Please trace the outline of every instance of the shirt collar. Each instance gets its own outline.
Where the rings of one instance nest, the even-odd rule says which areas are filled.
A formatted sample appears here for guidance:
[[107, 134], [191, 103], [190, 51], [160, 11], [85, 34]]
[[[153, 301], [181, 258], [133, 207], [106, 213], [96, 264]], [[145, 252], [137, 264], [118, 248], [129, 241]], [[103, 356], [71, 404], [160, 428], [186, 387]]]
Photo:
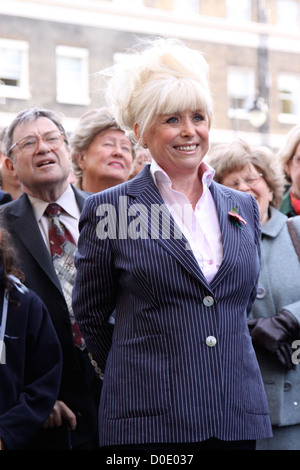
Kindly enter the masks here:
[[[70, 216], [78, 220], [79, 215], [79, 209], [76, 200], [74, 192], [69, 184], [66, 190], [60, 197], [57, 201], [53, 201], [60, 205], [66, 213], [67, 212]], [[49, 203], [42, 200], [38, 198], [32, 196], [28, 196], [32, 205], [35, 216], [37, 221], [39, 221], [43, 215], [45, 210]]]
[[[157, 163], [153, 158], [150, 167], [150, 171], [156, 186], [158, 182], [163, 182], [168, 183], [170, 186], [172, 183], [168, 175]], [[206, 162], [202, 161], [199, 167], [199, 177], [201, 177], [203, 185], [209, 187], [215, 175], [215, 170]]]

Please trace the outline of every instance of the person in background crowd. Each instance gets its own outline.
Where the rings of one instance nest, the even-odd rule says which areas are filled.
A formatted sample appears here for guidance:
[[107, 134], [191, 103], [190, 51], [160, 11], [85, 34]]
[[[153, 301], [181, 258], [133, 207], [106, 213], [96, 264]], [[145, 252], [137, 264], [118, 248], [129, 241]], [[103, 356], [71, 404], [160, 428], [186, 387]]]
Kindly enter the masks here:
[[[264, 147], [251, 147], [245, 141], [240, 140], [216, 146], [207, 158], [207, 162], [215, 168], [215, 181], [227, 186], [253, 195], [258, 203], [262, 228], [262, 258], [257, 295], [252, 310], [252, 319], [248, 322], [262, 374], [267, 395], [274, 438], [257, 441], [257, 450], [300, 450], [300, 405], [299, 396], [300, 368], [293, 359], [293, 342], [300, 339], [300, 264], [288, 230], [288, 217], [278, 210], [284, 189], [284, 175], [272, 151]], [[300, 216], [292, 218], [300, 240]]]
[[71, 158], [66, 135], [60, 115], [50, 110], [38, 107], [23, 110], [13, 120], [6, 133], [6, 153], [11, 161], [11, 167], [16, 173], [23, 186], [24, 193], [16, 200], [1, 206], [5, 224], [14, 242], [25, 277], [26, 286], [38, 294], [47, 307], [61, 345], [63, 356], [63, 368], [59, 394], [49, 419], [33, 444], [36, 449], [88, 449], [97, 448], [97, 413], [101, 384], [92, 365], [72, 312], [71, 299], [75, 270], [73, 258], [78, 236], [78, 219], [87, 194], [74, 188], [69, 182]]
[[0, 450], [26, 450], [34, 437], [49, 417], [58, 395], [60, 384], [62, 365], [62, 356], [59, 342], [46, 307], [36, 294], [28, 289], [20, 282], [24, 280], [24, 275], [17, 266], [15, 252], [7, 232], [0, 222], [0, 360]]
[[285, 174], [287, 182], [287, 188], [280, 207], [280, 211], [289, 217], [293, 217], [296, 215], [300, 215], [300, 125], [293, 127], [287, 135], [285, 144], [280, 148], [277, 155], [282, 164], [283, 170]]
[[0, 189], [0, 204], [3, 204], [19, 197], [23, 193], [22, 186], [15, 172], [9, 170], [10, 160], [5, 156], [4, 145], [4, 141], [5, 133], [6, 129], [5, 128], [0, 131]]
[[144, 167], [147, 164], [151, 163], [152, 158], [148, 148], [144, 148], [142, 147], [137, 144], [134, 150], [135, 155], [133, 161], [129, 179], [131, 179], [137, 175]]
[[74, 171], [74, 175], [77, 181], [76, 186], [82, 190], [93, 193], [100, 191], [128, 180], [132, 162], [132, 157], [133, 151], [130, 139], [117, 123], [111, 111], [106, 107], [101, 108], [89, 111], [82, 116], [77, 127], [70, 140], [71, 151]]
[[[254, 449], [256, 439], [272, 436], [266, 397], [257, 361], [247, 326], [247, 315], [251, 310], [256, 293], [260, 262], [260, 239], [259, 214], [256, 202], [252, 196], [223, 187], [212, 181], [213, 170], [202, 161], [209, 147], [209, 132], [212, 120], [212, 102], [208, 79], [208, 65], [200, 51], [194, 50], [175, 39], [158, 39], [131, 53], [111, 70], [112, 76], [107, 89], [108, 102], [123, 129], [134, 130], [138, 143], [149, 148], [153, 160], [133, 180], [88, 197], [80, 219], [80, 235], [76, 257], [77, 275], [73, 293], [73, 308], [91, 355], [104, 375], [99, 412], [100, 447], [112, 451], [122, 449], [133, 451], [141, 449], [178, 451]], [[240, 216], [243, 231], [234, 224]], [[110, 319], [114, 311], [115, 324], [111, 326]], [[238, 216], [231, 211], [238, 207]]]

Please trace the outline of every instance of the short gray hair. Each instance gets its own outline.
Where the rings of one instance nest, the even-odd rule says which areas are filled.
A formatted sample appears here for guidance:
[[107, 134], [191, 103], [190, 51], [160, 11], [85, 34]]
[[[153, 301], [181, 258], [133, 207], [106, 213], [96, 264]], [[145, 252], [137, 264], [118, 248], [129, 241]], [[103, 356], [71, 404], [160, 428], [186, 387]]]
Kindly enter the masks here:
[[214, 180], [222, 184], [223, 179], [229, 174], [233, 172], [242, 170], [246, 166], [252, 164], [260, 174], [262, 172], [263, 178], [270, 189], [273, 193], [273, 198], [269, 205], [278, 208], [281, 202], [284, 190], [284, 175], [277, 159], [272, 150], [267, 147], [259, 146], [251, 146], [245, 141], [240, 138], [228, 144], [220, 144], [215, 146], [209, 154], [205, 157], [205, 161], [215, 169], [215, 174]]
[[60, 113], [40, 107], [36, 107], [32, 108], [28, 108], [18, 113], [17, 115], [8, 127], [5, 134], [5, 154], [13, 160], [13, 155], [10, 150], [13, 143], [12, 141], [14, 132], [16, 128], [26, 122], [32, 122], [36, 120], [41, 117], [47, 118], [53, 122], [59, 130], [64, 136], [65, 143], [68, 145], [68, 141], [66, 133], [62, 123], [62, 119], [63, 115]]

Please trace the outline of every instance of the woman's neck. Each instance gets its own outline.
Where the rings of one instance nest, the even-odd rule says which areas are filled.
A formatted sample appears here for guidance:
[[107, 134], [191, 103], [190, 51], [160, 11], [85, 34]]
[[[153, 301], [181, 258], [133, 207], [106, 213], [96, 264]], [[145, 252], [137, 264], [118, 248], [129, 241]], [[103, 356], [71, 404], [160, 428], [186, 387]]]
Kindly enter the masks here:
[[193, 208], [194, 209], [203, 192], [203, 186], [202, 181], [198, 175], [198, 174], [188, 178], [189, 177], [184, 178], [180, 177], [171, 179], [172, 183], [172, 189], [182, 193], [186, 196]]

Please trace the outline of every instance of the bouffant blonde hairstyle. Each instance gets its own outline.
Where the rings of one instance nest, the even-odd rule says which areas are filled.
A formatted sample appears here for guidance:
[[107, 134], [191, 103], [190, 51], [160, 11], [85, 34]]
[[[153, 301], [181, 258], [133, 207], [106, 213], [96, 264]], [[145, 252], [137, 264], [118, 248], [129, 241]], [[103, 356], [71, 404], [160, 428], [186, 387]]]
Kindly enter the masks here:
[[255, 167], [258, 172], [262, 174], [265, 181], [269, 188], [273, 193], [273, 198], [269, 205], [278, 208], [281, 202], [284, 190], [284, 174], [278, 161], [272, 150], [267, 147], [261, 146], [251, 146], [245, 141], [240, 138], [228, 144], [220, 144], [215, 146], [205, 158], [205, 161], [215, 169], [215, 181], [222, 183], [225, 177], [232, 172], [240, 171], [251, 164]]
[[109, 79], [106, 90], [106, 99], [120, 125], [127, 130], [133, 130], [136, 123], [138, 123], [141, 144], [144, 132], [152, 122], [156, 115], [171, 114], [182, 111], [193, 110], [201, 110], [207, 118], [209, 126], [211, 126], [212, 116], [212, 99], [208, 81], [209, 69], [207, 61], [199, 50], [189, 48], [183, 43], [177, 39], [159, 39], [142, 41], [137, 47], [127, 52], [126, 58], [109, 69], [102, 72], [102, 75]]

